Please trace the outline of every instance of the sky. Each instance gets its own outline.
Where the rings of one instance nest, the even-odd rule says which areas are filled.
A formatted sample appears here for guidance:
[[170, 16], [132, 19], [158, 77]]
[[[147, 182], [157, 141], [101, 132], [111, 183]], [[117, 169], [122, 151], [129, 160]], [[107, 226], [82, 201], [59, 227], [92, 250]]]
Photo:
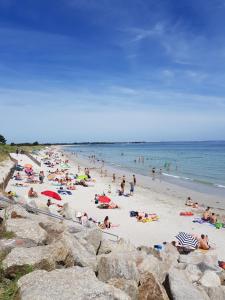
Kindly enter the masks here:
[[191, 140], [225, 140], [225, 0], [56, 0], [0, 0], [0, 134], [4, 135], [9, 142], [71, 142], [94, 141], [168, 141]]

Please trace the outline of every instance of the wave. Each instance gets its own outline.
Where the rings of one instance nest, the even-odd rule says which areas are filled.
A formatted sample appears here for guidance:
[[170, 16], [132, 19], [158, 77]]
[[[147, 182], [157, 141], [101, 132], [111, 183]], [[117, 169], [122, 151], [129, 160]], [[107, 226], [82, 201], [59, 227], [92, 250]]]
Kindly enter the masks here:
[[186, 180], [202, 184], [213, 186], [217, 188], [224, 188], [225, 190], [225, 185], [219, 184], [218, 184], [204, 180], [191, 178], [187, 177], [180, 176], [172, 174], [165, 173], [161, 173], [165, 176], [170, 177], [177, 179]]

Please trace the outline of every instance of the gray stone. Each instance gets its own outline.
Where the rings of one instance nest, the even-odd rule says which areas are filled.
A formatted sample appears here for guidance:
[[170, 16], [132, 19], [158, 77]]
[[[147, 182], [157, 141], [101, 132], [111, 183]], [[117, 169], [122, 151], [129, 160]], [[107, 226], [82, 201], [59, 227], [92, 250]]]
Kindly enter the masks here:
[[199, 264], [204, 263], [207, 265], [211, 266], [215, 266], [218, 264], [218, 260], [217, 253], [214, 251], [203, 253], [196, 251], [194, 251], [187, 255], [180, 255], [179, 258], [179, 262], [189, 264]]
[[67, 266], [74, 266], [74, 261], [71, 254], [71, 250], [61, 241], [57, 242], [46, 246], [41, 246], [29, 248], [14, 248], [6, 257], [2, 262], [3, 268], [8, 275], [12, 274], [18, 271], [28, 265], [34, 268], [39, 269], [51, 270], [55, 269], [58, 263]]
[[210, 299], [211, 300], [224, 300], [225, 298], [225, 286], [221, 286], [219, 287], [215, 287], [205, 288], [206, 291]]
[[185, 268], [185, 271], [187, 275], [187, 276], [191, 282], [195, 282], [199, 281], [202, 275], [202, 273], [198, 267], [198, 265], [194, 265], [190, 264]]
[[206, 271], [203, 275], [199, 281], [204, 287], [217, 287], [221, 285], [220, 277], [214, 272], [212, 271]]
[[138, 297], [139, 300], [169, 300], [168, 296], [164, 288], [154, 275], [151, 273], [146, 273], [141, 279], [140, 285], [138, 289], [139, 294]]
[[125, 240], [121, 238], [117, 241], [111, 241], [106, 239], [102, 240], [98, 253], [99, 255], [103, 254], [107, 254], [111, 252], [117, 252], [115, 253], [122, 252], [128, 252], [126, 251], [133, 252], [138, 252], [135, 246], [128, 241]]
[[36, 221], [28, 219], [8, 219], [6, 224], [8, 232], [9, 231], [10, 231], [14, 232], [17, 237], [24, 239], [30, 240], [36, 244], [37, 245], [41, 245], [45, 244], [47, 237], [47, 232], [39, 226], [39, 225]]
[[171, 268], [168, 274], [169, 289], [172, 297], [172, 299], [179, 300], [198, 300], [209, 299], [209, 298], [205, 292], [198, 289], [194, 286], [192, 284], [189, 280], [185, 272], [186, 271], [179, 270], [175, 268]]
[[94, 250], [93, 246], [90, 245], [90, 251], [89, 251], [82, 245], [78, 239], [77, 239], [72, 235], [68, 233], [64, 232], [60, 238], [62, 241], [71, 251], [72, 256], [74, 260], [74, 264], [78, 266], [85, 267], [91, 267], [95, 272], [97, 269], [97, 259]]
[[86, 240], [88, 244], [90, 244], [94, 247], [95, 251], [96, 254], [100, 246], [100, 244], [102, 240], [102, 234], [101, 230], [98, 229], [100, 228], [94, 227], [92, 228], [88, 228], [90, 229], [84, 228], [86, 229], [74, 235], [79, 239], [81, 238]]
[[152, 255], [147, 255], [139, 265], [138, 263], [138, 270], [140, 273], [141, 274], [145, 274], [149, 272], [150, 273], [154, 274], [161, 283], [165, 280], [166, 274], [167, 274], [169, 270], [171, 265], [158, 259]]
[[0, 211], [0, 216], [4, 218], [6, 215], [8, 219], [11, 219], [11, 215], [13, 211], [14, 212], [19, 216], [23, 218], [30, 218], [30, 214], [22, 207], [17, 205], [11, 205], [7, 207], [7, 209]]
[[112, 278], [123, 278], [129, 280], [135, 280], [137, 283], [139, 280], [139, 274], [137, 269], [135, 260], [132, 257], [131, 253], [127, 252], [127, 253], [118, 252], [120, 253], [111, 253], [107, 255], [102, 255], [98, 257], [98, 278], [101, 280], [106, 282]]
[[138, 296], [138, 290], [137, 283], [133, 280], [127, 280], [123, 278], [111, 278], [107, 283], [114, 286], [115, 287], [123, 291], [127, 294], [129, 295], [132, 300], [136, 300]]
[[87, 268], [74, 267], [72, 268], [56, 270], [51, 272], [41, 271], [36, 271], [22, 277], [18, 280], [19, 292], [19, 296], [21, 300], [69, 300], [130, 300], [130, 297], [122, 291], [112, 286], [99, 281], [91, 269]]

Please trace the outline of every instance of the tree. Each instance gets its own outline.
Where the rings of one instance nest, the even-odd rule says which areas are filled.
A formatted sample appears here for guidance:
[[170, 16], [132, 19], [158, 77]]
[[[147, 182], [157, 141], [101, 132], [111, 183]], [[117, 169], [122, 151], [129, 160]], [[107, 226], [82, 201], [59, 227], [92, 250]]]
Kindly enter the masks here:
[[6, 140], [4, 136], [0, 134], [0, 144], [6, 144]]
[[39, 145], [40, 144], [36, 141], [32, 144], [35, 146]]

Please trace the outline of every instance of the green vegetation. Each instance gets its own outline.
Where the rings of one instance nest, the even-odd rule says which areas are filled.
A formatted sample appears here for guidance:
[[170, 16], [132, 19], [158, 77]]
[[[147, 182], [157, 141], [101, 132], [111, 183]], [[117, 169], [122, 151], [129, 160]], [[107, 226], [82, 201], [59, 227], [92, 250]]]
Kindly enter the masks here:
[[6, 140], [4, 136], [0, 134], [0, 144], [6, 144]]
[[11, 153], [15, 153], [17, 149], [22, 149], [26, 151], [31, 152], [34, 150], [39, 150], [43, 148], [43, 146], [39, 145], [38, 144], [36, 141], [35, 143], [28, 145], [19, 146], [14, 144], [9, 145], [5, 145], [0, 143], [0, 162], [6, 160], [8, 158], [8, 154]]
[[2, 231], [4, 232], [0, 232], [0, 239], [11, 239], [15, 237], [15, 236], [14, 232], [8, 231]]
[[14, 274], [15, 275], [13, 279], [9, 279], [5, 277], [5, 274], [2, 266], [2, 262], [6, 256], [6, 253], [1, 253], [0, 251], [0, 300], [15, 300], [16, 298], [16, 294], [18, 289], [17, 285], [17, 281], [23, 276], [33, 271], [34, 270], [32, 266], [31, 265], [27, 265], [25, 266]]

